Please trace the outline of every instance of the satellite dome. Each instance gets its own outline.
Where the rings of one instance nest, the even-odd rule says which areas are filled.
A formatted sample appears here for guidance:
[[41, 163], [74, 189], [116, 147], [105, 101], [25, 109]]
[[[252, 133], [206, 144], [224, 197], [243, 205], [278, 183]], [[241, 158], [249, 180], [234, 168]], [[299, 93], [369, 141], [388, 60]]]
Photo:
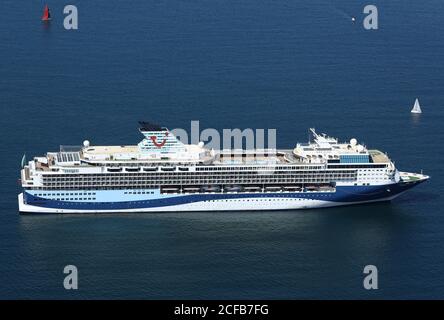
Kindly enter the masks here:
[[354, 138], [353, 137], [350, 141], [350, 145], [352, 146], [356, 146], [357, 142], [358, 141]]
[[87, 140], [86, 139], [83, 143], [83, 146], [86, 148], [90, 146], [90, 142]]
[[201, 148], [205, 147], [204, 146], [204, 141], [203, 143], [202, 141], [198, 143], [198, 146]]
[[357, 151], [360, 152], [362, 152], [364, 150], [364, 146], [360, 145], [357, 146]]

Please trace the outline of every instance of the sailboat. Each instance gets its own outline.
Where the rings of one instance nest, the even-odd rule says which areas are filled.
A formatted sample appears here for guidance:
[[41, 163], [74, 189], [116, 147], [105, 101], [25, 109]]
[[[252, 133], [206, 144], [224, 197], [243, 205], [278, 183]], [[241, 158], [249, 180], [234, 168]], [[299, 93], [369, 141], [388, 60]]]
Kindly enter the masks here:
[[45, 5], [43, 14], [42, 19], [42, 21], [49, 21], [51, 20], [51, 16], [50, 11], [48, 5]]
[[418, 99], [416, 98], [414, 105], [411, 111], [411, 113], [415, 113], [418, 114], [422, 113], [422, 112]]

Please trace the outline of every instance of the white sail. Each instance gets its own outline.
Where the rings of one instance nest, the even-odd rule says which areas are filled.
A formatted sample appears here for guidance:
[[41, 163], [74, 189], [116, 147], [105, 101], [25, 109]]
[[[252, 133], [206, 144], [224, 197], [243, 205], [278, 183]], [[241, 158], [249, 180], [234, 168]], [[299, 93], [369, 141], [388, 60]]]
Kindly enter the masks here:
[[422, 112], [418, 99], [416, 98], [414, 105], [411, 111], [411, 113], [422, 113]]

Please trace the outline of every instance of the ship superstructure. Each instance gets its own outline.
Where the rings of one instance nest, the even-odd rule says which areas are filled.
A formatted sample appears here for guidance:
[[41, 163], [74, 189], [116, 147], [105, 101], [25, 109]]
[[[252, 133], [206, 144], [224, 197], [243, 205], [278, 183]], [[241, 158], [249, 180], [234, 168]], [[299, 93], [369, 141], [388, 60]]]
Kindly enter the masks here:
[[318, 134], [312, 129], [313, 141], [305, 144], [298, 144], [294, 149], [228, 150], [209, 150], [201, 143], [195, 145], [182, 143], [166, 128], [141, 121], [139, 130], [145, 138], [136, 146], [93, 146], [87, 141], [77, 150], [62, 149], [58, 152], [48, 152], [45, 156], [36, 157], [24, 165], [21, 171], [21, 180], [23, 191], [18, 198], [20, 212], [41, 213], [86, 213], [131, 212], [199, 211], [256, 210], [273, 210], [324, 207], [390, 200], [412, 187], [428, 179], [426, 175], [414, 173], [399, 172], [386, 154], [377, 150], [369, 150], [355, 139], [342, 143], [334, 138]]

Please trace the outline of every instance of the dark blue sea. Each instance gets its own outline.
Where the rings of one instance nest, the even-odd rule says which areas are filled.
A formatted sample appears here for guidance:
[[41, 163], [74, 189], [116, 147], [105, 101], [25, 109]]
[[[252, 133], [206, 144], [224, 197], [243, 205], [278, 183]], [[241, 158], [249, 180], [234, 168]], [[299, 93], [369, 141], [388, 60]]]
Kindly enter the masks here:
[[[179, 299], [407, 299], [444, 298], [444, 213], [442, 156], [444, 103], [444, 2], [439, 0], [421, 1], [373, 1], [379, 12], [379, 30], [364, 30], [363, 1], [349, 0], [276, 1], [272, 0], [116, 1], [48, 1], [54, 19], [47, 25], [40, 21], [44, 2], [3, 0], [0, 27], [0, 131], [1, 135], [0, 226], [0, 299], [95, 299], [106, 298]], [[386, 151], [401, 171], [424, 172], [432, 179], [389, 203], [300, 211], [264, 212], [72, 215], [18, 215], [17, 199], [20, 162], [24, 152], [29, 158], [59, 149], [59, 145], [78, 145], [88, 138], [92, 144], [137, 144], [142, 137], [137, 129], [137, 120], [153, 121], [171, 128], [190, 128], [190, 120], [199, 120], [201, 128], [276, 128], [279, 148], [291, 148], [306, 140], [309, 126], [344, 140], [354, 137], [371, 147]], [[79, 269], [79, 289], [67, 291], [63, 286], [63, 267], [72, 263]], [[76, 4], [79, 15], [79, 30], [63, 29], [63, 6]], [[378, 268], [379, 290], [364, 290], [363, 266], [374, 265]], [[409, 111], [418, 96], [424, 113], [415, 117]]]

